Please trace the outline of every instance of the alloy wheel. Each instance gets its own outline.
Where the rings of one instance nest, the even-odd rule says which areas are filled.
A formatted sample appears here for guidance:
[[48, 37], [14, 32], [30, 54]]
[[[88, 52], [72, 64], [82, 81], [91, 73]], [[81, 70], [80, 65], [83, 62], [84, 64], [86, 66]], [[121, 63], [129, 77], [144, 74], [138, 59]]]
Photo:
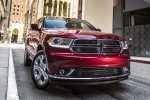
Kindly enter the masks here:
[[33, 64], [33, 72], [34, 78], [36, 82], [39, 86], [43, 86], [43, 85], [47, 84], [48, 80], [48, 76], [47, 72], [46, 65], [45, 55], [44, 54], [40, 54], [42, 55], [37, 56], [34, 61]]

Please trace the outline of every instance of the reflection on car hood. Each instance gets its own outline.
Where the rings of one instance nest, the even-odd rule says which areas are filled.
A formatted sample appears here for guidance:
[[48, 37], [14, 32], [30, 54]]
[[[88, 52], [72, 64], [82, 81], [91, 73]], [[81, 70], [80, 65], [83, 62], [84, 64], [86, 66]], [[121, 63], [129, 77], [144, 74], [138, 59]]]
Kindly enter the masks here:
[[122, 40], [124, 39], [120, 37], [111, 33], [107, 33], [98, 31], [85, 30], [75, 29], [43, 29], [43, 31], [42, 32], [50, 35], [63, 37], [70, 38], [91, 38], [106, 39], [121, 40]]

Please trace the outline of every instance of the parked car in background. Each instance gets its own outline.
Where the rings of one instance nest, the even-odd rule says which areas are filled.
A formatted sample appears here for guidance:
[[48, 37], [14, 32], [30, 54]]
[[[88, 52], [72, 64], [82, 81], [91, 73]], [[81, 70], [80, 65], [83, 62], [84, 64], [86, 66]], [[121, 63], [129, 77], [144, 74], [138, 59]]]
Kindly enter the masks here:
[[73, 18], [55, 17], [42, 17], [33, 24], [31, 25], [31, 29], [26, 39], [25, 47], [24, 60], [24, 64], [27, 66], [32, 66], [31, 74], [34, 83], [36, 87], [40, 89], [46, 89], [49, 85], [54, 84], [69, 85], [100, 84], [112, 83], [119, 82], [123, 80], [127, 79], [130, 74], [130, 57], [128, 49], [128, 45], [124, 39], [115, 35], [108, 33], [101, 32], [100, 29], [97, 29], [87, 21]]

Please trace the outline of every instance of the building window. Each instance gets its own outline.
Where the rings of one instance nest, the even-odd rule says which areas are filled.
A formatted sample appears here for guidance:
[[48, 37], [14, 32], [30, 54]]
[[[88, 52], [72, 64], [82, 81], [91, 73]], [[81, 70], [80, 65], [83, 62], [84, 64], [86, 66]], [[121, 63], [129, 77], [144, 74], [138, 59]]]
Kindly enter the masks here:
[[20, 7], [19, 4], [18, 7]]
[[19, 11], [19, 9], [16, 10]]
[[16, 5], [13, 6], [16, 7]]
[[15, 15], [15, 13], [12, 14]]
[[15, 9], [12, 10], [15, 11]]
[[19, 13], [16, 14], [19, 15]]

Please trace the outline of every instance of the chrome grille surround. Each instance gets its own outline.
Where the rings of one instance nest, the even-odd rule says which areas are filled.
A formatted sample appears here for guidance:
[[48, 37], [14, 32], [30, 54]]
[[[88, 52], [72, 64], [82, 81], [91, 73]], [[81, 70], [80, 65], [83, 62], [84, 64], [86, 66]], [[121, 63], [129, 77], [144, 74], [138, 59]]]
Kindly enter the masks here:
[[102, 39], [75, 39], [72, 44], [70, 48], [70, 50], [74, 52], [74, 53], [83, 54], [117, 54], [121, 53], [122, 49], [122, 45], [120, 40], [116, 40]]

